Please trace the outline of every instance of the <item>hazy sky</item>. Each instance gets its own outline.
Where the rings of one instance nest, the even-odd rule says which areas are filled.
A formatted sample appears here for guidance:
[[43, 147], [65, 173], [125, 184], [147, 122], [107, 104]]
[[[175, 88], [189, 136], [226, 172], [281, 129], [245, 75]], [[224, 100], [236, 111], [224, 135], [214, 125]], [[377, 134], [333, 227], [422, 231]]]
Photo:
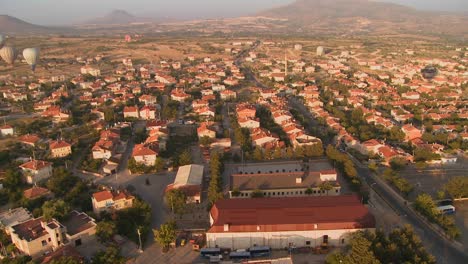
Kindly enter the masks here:
[[[114, 9], [123, 9], [135, 15], [149, 17], [153, 16], [158, 17], [187, 18], [207, 18], [245, 15], [254, 14], [259, 11], [267, 8], [292, 2], [295, 0], [0, 0], [0, 14], [8, 14], [33, 23], [47, 25], [54, 25], [79, 23], [93, 18], [102, 16]], [[378, 0], [398, 3], [417, 7], [423, 9], [466, 11], [468, 10], [468, 0]]]

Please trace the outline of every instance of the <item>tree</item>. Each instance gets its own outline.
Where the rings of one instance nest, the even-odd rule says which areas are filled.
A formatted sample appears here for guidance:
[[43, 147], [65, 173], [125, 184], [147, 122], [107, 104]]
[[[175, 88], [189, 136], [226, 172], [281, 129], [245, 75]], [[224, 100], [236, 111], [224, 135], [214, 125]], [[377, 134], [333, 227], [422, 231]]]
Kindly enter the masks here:
[[325, 192], [328, 196], [328, 192], [333, 189], [333, 185], [328, 181], [324, 181], [319, 184], [319, 187], [320, 191]]
[[186, 202], [187, 198], [185, 194], [182, 190], [177, 189], [173, 189], [165, 193], [165, 201], [167, 206], [175, 213], [180, 215], [184, 213], [186, 206]]
[[400, 157], [395, 157], [390, 160], [390, 165], [393, 170], [400, 170], [404, 168], [406, 164], [406, 160], [404, 158]]
[[468, 177], [465, 177], [461, 176], [459, 177], [455, 177], [449, 180], [444, 187], [448, 194], [455, 199], [465, 198], [468, 197]]
[[347, 176], [351, 178], [357, 177], [357, 170], [355, 168], [353, 162], [349, 160], [344, 163], [344, 171]]
[[161, 225], [159, 229], [154, 229], [153, 231], [155, 239], [162, 247], [167, 248], [176, 238], [176, 225], [174, 221], [169, 222]]
[[119, 249], [115, 246], [109, 246], [111, 247], [107, 247], [105, 251], [100, 251], [93, 257], [92, 262], [92, 263], [101, 264], [121, 264], [125, 263], [125, 258], [120, 255]]
[[83, 263], [82, 261], [76, 258], [72, 257], [62, 256], [61, 258], [55, 259], [48, 263], [53, 264], [79, 264]]
[[179, 155], [178, 160], [178, 165], [181, 166], [188, 165], [192, 163], [192, 157], [189, 149], [186, 149]]
[[199, 141], [200, 145], [204, 146], [202, 147], [207, 147], [213, 142], [212, 138], [211, 138], [207, 136], [204, 136], [200, 138]]
[[256, 147], [253, 153], [253, 159], [256, 161], [262, 161], [264, 159], [263, 154], [263, 152], [261, 148], [260, 147]]
[[305, 194], [310, 195], [314, 194], [313, 193], [312, 187], [311, 189], [310, 187], [305, 190]]
[[380, 262], [375, 256], [371, 248], [372, 243], [364, 236], [363, 232], [358, 232], [354, 234], [354, 235], [350, 243], [350, 251], [347, 255], [345, 259], [347, 263], [356, 264], [379, 264]]
[[71, 210], [70, 206], [62, 200], [51, 200], [45, 202], [42, 207], [43, 214], [44, 218], [48, 221], [54, 218], [55, 219], [59, 221], [63, 220], [67, 217]]
[[96, 227], [96, 234], [100, 241], [105, 243], [111, 241], [113, 237], [117, 232], [116, 224], [114, 222], [106, 221], [102, 221], [98, 223]]
[[261, 190], [257, 189], [253, 191], [252, 190], [251, 197], [254, 198], [263, 198], [264, 196], [263, 192]]

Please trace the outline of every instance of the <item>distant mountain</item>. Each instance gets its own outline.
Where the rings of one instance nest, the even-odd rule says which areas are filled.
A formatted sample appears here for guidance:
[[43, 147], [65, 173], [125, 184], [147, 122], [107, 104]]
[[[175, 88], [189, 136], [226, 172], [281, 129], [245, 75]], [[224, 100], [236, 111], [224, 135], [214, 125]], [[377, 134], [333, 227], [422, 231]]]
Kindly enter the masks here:
[[20, 34], [33, 33], [55, 33], [64, 29], [62, 28], [57, 28], [41, 26], [29, 23], [20, 19], [7, 15], [0, 15], [0, 32], [10, 34], [15, 34], [22, 33]]
[[106, 25], [124, 25], [139, 22], [144, 22], [145, 20], [144, 18], [140, 18], [133, 15], [124, 10], [113, 10], [113, 11], [106, 15], [102, 17], [93, 19], [85, 22], [84, 24]]
[[272, 9], [259, 13], [258, 16], [288, 19], [291, 24], [303, 30], [333, 31], [342, 33], [365, 32], [411, 33], [418, 32], [443, 33], [461, 33], [468, 34], [468, 17], [458, 14], [429, 12], [427, 11], [421, 11], [401, 5], [383, 2], [379, 2], [370, 0], [298, 0], [288, 5]]

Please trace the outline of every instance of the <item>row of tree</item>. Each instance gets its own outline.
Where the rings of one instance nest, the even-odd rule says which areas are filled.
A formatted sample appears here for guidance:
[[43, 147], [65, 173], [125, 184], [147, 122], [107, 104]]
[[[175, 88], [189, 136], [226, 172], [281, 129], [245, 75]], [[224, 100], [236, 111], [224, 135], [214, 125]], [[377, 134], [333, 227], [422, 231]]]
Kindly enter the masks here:
[[461, 234], [459, 229], [456, 227], [454, 219], [452, 216], [445, 215], [440, 212], [437, 208], [436, 204], [430, 195], [424, 193], [419, 195], [414, 202], [413, 205], [415, 209], [430, 221], [442, 227], [446, 233], [449, 237], [455, 239], [459, 238]]
[[370, 232], [356, 232], [352, 237], [348, 247], [342, 252], [335, 252], [329, 255], [326, 260], [326, 264], [364, 264], [397, 263], [428, 264], [436, 264], [435, 258], [427, 252], [423, 246], [419, 237], [414, 232], [411, 226], [407, 225], [400, 229], [394, 229], [387, 237], [383, 231], [379, 230], [374, 233]]
[[214, 205], [216, 201], [223, 198], [223, 185], [222, 174], [224, 169], [223, 158], [221, 154], [217, 152], [212, 152], [210, 156], [210, 180], [208, 188], [208, 193], [209, 209]]

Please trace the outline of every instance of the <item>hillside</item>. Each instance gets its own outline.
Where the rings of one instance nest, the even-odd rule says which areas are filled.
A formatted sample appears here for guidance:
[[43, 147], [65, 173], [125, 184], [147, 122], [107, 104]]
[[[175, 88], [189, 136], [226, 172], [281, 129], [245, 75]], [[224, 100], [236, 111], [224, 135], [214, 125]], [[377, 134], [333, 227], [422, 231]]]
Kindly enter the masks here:
[[8, 34], [11, 33], [15, 34], [20, 33], [51, 33], [60, 31], [60, 28], [53, 28], [41, 26], [29, 23], [20, 19], [7, 15], [0, 15], [0, 32]]
[[86, 22], [84, 24], [106, 25], [123, 25], [143, 21], [143, 19], [137, 17], [123, 10], [115, 10], [102, 17], [93, 19]]
[[440, 13], [421, 11], [401, 5], [367, 0], [298, 0], [295, 2], [285, 6], [272, 9], [259, 13], [258, 16], [278, 18], [284, 18], [290, 20], [290, 25], [306, 30], [340, 33], [344, 34], [366, 32], [395, 33], [418, 33], [423, 32], [449, 34], [468, 34], [468, 21], [467, 16], [458, 15], [447, 13]]

